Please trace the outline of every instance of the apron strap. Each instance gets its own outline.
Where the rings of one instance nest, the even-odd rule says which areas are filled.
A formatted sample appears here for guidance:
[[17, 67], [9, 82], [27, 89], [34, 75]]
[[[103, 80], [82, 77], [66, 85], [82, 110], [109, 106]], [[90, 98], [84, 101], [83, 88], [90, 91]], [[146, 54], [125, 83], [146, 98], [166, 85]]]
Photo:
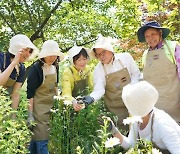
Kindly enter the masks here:
[[[123, 64], [119, 58], [118, 61], [123, 68], [124, 69], [125, 68]], [[107, 75], [107, 71], [103, 64], [102, 63], [105, 75]]]
[[153, 125], [154, 121], [155, 111], [154, 111], [152, 116], [151, 125], [151, 140], [153, 143], [153, 139], [152, 141], [153, 137]]
[[125, 68], [123, 64], [119, 58], [118, 61], [123, 68], [124, 69]]
[[166, 45], [169, 52], [172, 58], [174, 64], [176, 64], [175, 59], [166, 41], [167, 40], [164, 40], [165, 44]]
[[[75, 82], [75, 79], [73, 71], [71, 67], [69, 67], [70, 70], [72, 74], [74, 80]], [[87, 77], [89, 72], [90, 72], [90, 70], [88, 71], [84, 74], [84, 77], [86, 77], [86, 78], [84, 78], [85, 80]], [[80, 74], [81, 79], [84, 79], [82, 78]]]
[[73, 71], [71, 67], [69, 67], [70, 70], [72, 74], [74, 81], [75, 83], [75, 79]]
[[[153, 111], [153, 113], [151, 121], [151, 142], [153, 138], [153, 129], [154, 115], [155, 115]], [[139, 128], [140, 123], [138, 123], [138, 127], [136, 128], [138, 128], [137, 133], [138, 131], [137, 135], [137, 138], [140, 139]], [[152, 111], [151, 110], [151, 112], [152, 112]]]
[[3, 68], [5, 71], [6, 61], [6, 54], [4, 52], [4, 59]]

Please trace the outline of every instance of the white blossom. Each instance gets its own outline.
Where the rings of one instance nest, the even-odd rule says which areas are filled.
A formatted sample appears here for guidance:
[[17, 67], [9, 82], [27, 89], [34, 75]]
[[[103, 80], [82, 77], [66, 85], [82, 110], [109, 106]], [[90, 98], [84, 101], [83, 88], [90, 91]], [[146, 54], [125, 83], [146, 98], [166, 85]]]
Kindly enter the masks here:
[[64, 100], [64, 104], [68, 106], [71, 105], [72, 105], [72, 101], [66, 100]]
[[55, 113], [60, 110], [58, 109], [50, 109], [50, 112]]
[[111, 137], [110, 139], [109, 137], [105, 143], [105, 147], [108, 148], [114, 147], [116, 145], [120, 144], [120, 140], [119, 139], [115, 137]]
[[161, 154], [163, 153], [158, 150], [159, 149], [154, 148], [152, 150], [152, 154]]
[[61, 96], [54, 95], [53, 99], [54, 98], [56, 100], [64, 100], [65, 98]]
[[127, 118], [123, 120], [123, 124], [125, 125], [130, 124], [132, 124], [136, 122], [141, 122], [142, 124], [142, 120], [141, 117], [137, 116], [130, 116], [132, 117], [127, 117]]

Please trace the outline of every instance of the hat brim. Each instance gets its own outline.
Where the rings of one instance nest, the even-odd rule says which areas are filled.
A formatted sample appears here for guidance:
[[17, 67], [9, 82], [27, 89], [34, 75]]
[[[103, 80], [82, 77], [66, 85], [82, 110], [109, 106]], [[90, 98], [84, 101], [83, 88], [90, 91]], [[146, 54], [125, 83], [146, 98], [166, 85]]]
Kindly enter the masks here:
[[169, 35], [170, 31], [168, 28], [159, 27], [155, 26], [144, 26], [140, 28], [137, 33], [138, 38], [139, 42], [146, 42], [144, 34], [145, 31], [150, 28], [161, 29], [162, 31], [162, 38], [164, 39]]
[[56, 56], [60, 57], [60, 60], [63, 60], [64, 58], [64, 54], [61, 52], [57, 53], [53, 53], [55, 54], [51, 53], [39, 54], [38, 59], [44, 58], [50, 56]]

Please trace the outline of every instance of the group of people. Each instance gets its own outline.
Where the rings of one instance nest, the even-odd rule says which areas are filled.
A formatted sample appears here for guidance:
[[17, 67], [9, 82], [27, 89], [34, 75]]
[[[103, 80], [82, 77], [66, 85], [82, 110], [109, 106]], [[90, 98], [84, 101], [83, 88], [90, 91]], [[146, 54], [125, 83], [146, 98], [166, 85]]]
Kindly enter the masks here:
[[[169, 41], [165, 39], [171, 30], [162, 27], [156, 22], [152, 21], [147, 23], [140, 28], [137, 33], [139, 42], [146, 42], [149, 47], [143, 54], [143, 81], [140, 81], [141, 74], [138, 67], [132, 57], [129, 53], [115, 53], [110, 39], [102, 36], [98, 38], [91, 51], [84, 47], [74, 46], [68, 52], [69, 58], [71, 65], [65, 69], [62, 75], [62, 96], [71, 101], [74, 110], [78, 112], [84, 108], [78, 101], [77, 97], [81, 95], [84, 103], [86, 107], [104, 96], [104, 101], [106, 109], [115, 114], [118, 118], [118, 128], [122, 128], [129, 129], [122, 124], [123, 119], [129, 116], [138, 116], [142, 117], [142, 123], [135, 124], [136, 132], [130, 128], [129, 136], [126, 137], [121, 134], [111, 120], [113, 135], [120, 139], [121, 146], [128, 148], [134, 145], [136, 139], [143, 138], [150, 140], [157, 145], [160, 149], [167, 150], [172, 153], [180, 153], [180, 126], [177, 124], [180, 123], [180, 71], [180, 62], [178, 59], [178, 52], [180, 52], [180, 47], [175, 41]], [[63, 59], [63, 54], [61, 53], [57, 42], [52, 40], [48, 40], [43, 43], [42, 48], [38, 56], [38, 60], [33, 63], [28, 71], [27, 84], [27, 97], [29, 101], [28, 110], [28, 122], [33, 121], [37, 124], [32, 129], [33, 134], [29, 149], [32, 154], [39, 153], [44, 154], [48, 153], [48, 146], [50, 111], [53, 105], [53, 96], [57, 94], [58, 88], [59, 72], [58, 74], [59, 67], [58, 62]], [[19, 91], [24, 81], [25, 69], [23, 62], [31, 58], [36, 54], [38, 50], [28, 37], [19, 33], [11, 39], [8, 53], [0, 53], [0, 85], [8, 89], [12, 99], [12, 108], [17, 109], [20, 97]], [[87, 64], [90, 58], [95, 58], [99, 61], [94, 70], [94, 77], [91, 69]], [[92, 92], [88, 95], [89, 90]]]

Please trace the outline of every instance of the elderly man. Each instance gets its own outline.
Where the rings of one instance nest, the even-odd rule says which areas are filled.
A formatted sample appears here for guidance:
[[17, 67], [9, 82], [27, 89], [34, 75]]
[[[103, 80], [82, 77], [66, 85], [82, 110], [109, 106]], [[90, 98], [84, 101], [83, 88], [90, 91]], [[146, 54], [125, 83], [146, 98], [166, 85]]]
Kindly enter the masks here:
[[115, 114], [118, 118], [118, 125], [122, 125], [122, 120], [128, 116], [128, 112], [122, 100], [121, 96], [123, 87], [128, 84], [138, 82], [140, 77], [140, 72], [135, 62], [132, 57], [129, 53], [121, 53], [115, 54], [113, 47], [111, 43], [111, 39], [101, 36], [97, 41], [95, 44], [91, 53], [91, 55], [98, 59], [100, 61], [95, 68], [94, 73], [94, 89], [90, 96], [84, 96], [83, 100], [87, 106], [88, 105], [98, 100], [103, 96], [104, 96], [104, 100], [106, 108], [111, 112]]

